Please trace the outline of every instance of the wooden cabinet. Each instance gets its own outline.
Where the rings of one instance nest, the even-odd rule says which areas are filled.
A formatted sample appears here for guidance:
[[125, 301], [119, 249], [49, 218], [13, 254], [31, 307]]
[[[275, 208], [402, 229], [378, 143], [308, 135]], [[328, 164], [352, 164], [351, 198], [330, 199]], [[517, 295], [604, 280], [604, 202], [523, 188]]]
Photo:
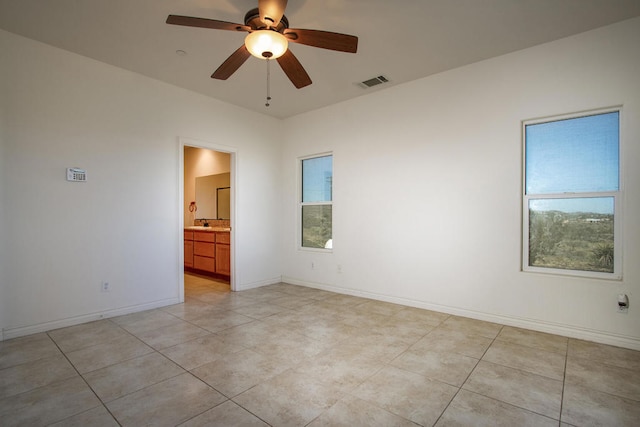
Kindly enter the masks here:
[[230, 239], [230, 232], [216, 232], [216, 243], [215, 252], [216, 272], [222, 275], [230, 276], [231, 272], [231, 262]]
[[184, 231], [184, 267], [193, 267], [193, 249], [194, 251], [193, 233], [192, 231]]
[[194, 258], [194, 268], [205, 271], [212, 272], [212, 273], [216, 272], [215, 257], [215, 233], [206, 231], [194, 231], [194, 244], [193, 248]]
[[184, 264], [185, 268], [197, 270], [202, 273], [212, 273], [213, 276], [217, 275], [224, 276], [228, 279], [231, 274], [231, 265], [230, 232], [224, 231], [184, 230]]

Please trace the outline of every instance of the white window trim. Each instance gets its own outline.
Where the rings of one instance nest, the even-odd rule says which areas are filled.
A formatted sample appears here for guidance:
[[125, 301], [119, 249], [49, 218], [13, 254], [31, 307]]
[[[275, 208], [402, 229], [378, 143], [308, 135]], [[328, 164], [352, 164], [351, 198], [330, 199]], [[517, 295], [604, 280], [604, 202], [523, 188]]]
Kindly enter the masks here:
[[303, 251], [321, 253], [332, 253], [334, 248], [318, 248], [304, 247], [302, 244], [302, 206], [309, 206], [319, 205], [323, 206], [328, 205], [332, 206], [332, 241], [334, 237], [333, 234], [334, 227], [333, 226], [333, 196], [334, 192], [333, 189], [335, 173], [335, 169], [332, 165], [332, 200], [329, 202], [302, 202], [302, 194], [303, 190], [302, 177], [302, 162], [305, 160], [329, 156], [332, 156], [332, 164], [333, 166], [334, 155], [332, 151], [297, 157], [297, 201], [296, 206], [297, 210], [296, 233], [297, 247], [299, 251]]
[[[601, 109], [584, 111], [575, 113], [527, 120], [523, 120], [521, 124], [522, 140], [522, 204], [521, 208], [522, 224], [522, 263], [521, 267], [523, 272], [537, 273], [621, 281], [622, 277], [623, 246], [622, 241], [622, 221], [623, 168], [622, 155], [623, 137], [622, 133], [623, 125], [623, 111], [622, 106]], [[553, 194], [526, 194], [526, 125], [544, 123], [593, 115], [604, 114], [612, 112], [619, 112], [619, 146], [618, 191], [600, 192], [561, 193]], [[614, 269], [613, 273], [598, 272], [529, 266], [529, 200], [534, 199], [553, 199], [586, 198], [592, 197], [613, 197], [614, 201]]]

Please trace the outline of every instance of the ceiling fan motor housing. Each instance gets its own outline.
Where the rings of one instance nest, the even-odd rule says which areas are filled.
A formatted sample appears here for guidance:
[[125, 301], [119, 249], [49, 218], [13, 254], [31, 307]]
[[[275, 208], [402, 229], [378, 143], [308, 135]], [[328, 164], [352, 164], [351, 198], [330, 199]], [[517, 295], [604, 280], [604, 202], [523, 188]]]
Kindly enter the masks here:
[[[260, 30], [267, 29], [268, 26], [263, 22], [261, 21], [258, 7], [248, 11], [245, 16], [244, 21], [246, 26], [248, 26], [254, 30]], [[285, 29], [289, 28], [289, 23], [287, 18], [283, 15], [276, 27], [270, 26], [269, 28], [277, 32], [282, 33]]]

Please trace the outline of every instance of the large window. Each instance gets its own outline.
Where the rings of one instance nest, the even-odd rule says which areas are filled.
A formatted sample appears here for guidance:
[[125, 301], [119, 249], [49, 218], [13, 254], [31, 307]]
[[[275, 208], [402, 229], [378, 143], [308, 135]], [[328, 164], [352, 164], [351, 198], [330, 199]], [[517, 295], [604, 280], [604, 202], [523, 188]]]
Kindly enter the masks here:
[[322, 155], [301, 160], [301, 200], [300, 204], [301, 216], [301, 246], [307, 248], [332, 249], [332, 186], [333, 176], [332, 155]]
[[621, 264], [619, 226], [620, 219], [619, 146], [619, 109], [570, 117], [524, 122], [524, 166], [523, 229], [524, 234], [523, 257], [523, 270], [549, 272], [598, 277], [619, 278]]

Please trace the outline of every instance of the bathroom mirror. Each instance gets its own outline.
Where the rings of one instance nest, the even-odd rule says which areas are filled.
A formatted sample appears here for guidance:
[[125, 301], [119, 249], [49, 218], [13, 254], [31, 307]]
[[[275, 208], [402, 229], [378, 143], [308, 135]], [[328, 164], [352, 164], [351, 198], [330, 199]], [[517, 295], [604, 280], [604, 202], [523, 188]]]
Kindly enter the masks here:
[[230, 187], [224, 187], [220, 188], [217, 188], [217, 195], [216, 199], [217, 205], [217, 209], [216, 211], [218, 219], [230, 219]]
[[[230, 173], [219, 174], [196, 177], [195, 191], [197, 210], [196, 219], [230, 219]], [[218, 189], [227, 190], [220, 192], [220, 200], [218, 200]]]

